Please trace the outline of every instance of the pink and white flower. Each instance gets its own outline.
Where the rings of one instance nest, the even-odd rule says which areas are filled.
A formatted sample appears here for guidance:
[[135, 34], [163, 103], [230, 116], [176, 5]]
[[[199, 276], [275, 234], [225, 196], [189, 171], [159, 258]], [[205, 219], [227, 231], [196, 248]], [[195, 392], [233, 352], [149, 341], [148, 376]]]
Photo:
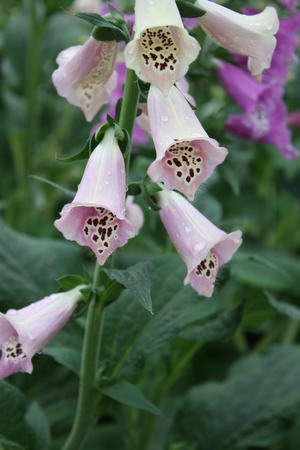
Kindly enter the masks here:
[[161, 219], [168, 233], [178, 252], [187, 266], [188, 273], [184, 281], [185, 285], [190, 284], [199, 294], [209, 297], [212, 295], [217, 274], [220, 267], [229, 261], [240, 246], [242, 242], [242, 236], [241, 231], [237, 231], [227, 234], [218, 228], [207, 219], [183, 197], [176, 192], [165, 189], [158, 193], [159, 204], [161, 208], [160, 213]]
[[182, 92], [173, 85], [167, 97], [162, 94], [160, 90], [151, 85], [148, 97], [148, 112], [151, 131], [157, 154], [156, 159], [149, 167], [148, 174], [154, 182], [164, 182], [165, 186], [171, 189], [175, 189], [183, 193], [192, 200], [200, 184], [209, 178], [217, 165], [222, 163], [229, 152], [208, 136]]
[[118, 248], [125, 245], [129, 239], [137, 235], [142, 225], [141, 212], [137, 211], [138, 205], [132, 205], [132, 201], [129, 197], [126, 203], [126, 180], [124, 159], [115, 137], [113, 128], [108, 128], [101, 142], [95, 149], [89, 159], [82, 179], [72, 203], [65, 205], [61, 212], [61, 218], [55, 221], [56, 228], [61, 231], [66, 239], [73, 240], [82, 246], [89, 246], [94, 253], [100, 265], [104, 264], [108, 257]]
[[135, 32], [134, 39], [125, 47], [125, 60], [128, 68], [134, 70], [139, 78], [145, 82], [149, 82], [157, 87], [166, 95], [173, 84], [184, 76], [188, 70], [189, 66], [197, 57], [200, 50], [200, 46], [196, 39], [190, 36], [184, 28], [175, 0], [153, 0], [149, 1], [141, 0], [136, 0], [135, 7]]
[[254, 77], [260, 79], [262, 72], [270, 67], [273, 53], [276, 46], [276, 38], [273, 36], [277, 33], [279, 26], [279, 20], [275, 8], [271, 7], [266, 7], [261, 13], [253, 15], [246, 15], [238, 13], [213, 2], [208, 0], [197, 0], [196, 5], [207, 12], [198, 19], [200, 25], [212, 40], [222, 47], [227, 49], [231, 52], [246, 56], [248, 57], [248, 69]]
[[81, 298], [80, 290], [84, 286], [79, 286], [70, 291], [50, 295], [41, 300], [19, 310], [9, 310], [4, 314], [0, 313], [0, 345], [2, 353], [0, 363], [0, 380], [17, 372], [24, 372], [31, 373], [33, 369], [31, 358], [38, 352], [56, 335], [69, 319], [76, 307], [76, 305]]
[[117, 83], [117, 75], [114, 70], [118, 51], [118, 43], [115, 41], [102, 42], [90, 37], [83, 45], [75, 46], [64, 50], [58, 55], [57, 60], [59, 67], [52, 75], [52, 80], [59, 95], [66, 98], [68, 102], [81, 108], [85, 116], [87, 121], [91, 121], [103, 105], [108, 103], [112, 92], [115, 88]]

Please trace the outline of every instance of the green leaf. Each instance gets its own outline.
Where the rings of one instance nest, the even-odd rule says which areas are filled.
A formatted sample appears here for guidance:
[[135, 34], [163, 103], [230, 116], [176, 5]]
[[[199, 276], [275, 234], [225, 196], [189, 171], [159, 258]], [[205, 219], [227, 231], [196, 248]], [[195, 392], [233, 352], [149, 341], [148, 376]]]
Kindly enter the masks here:
[[292, 304], [285, 302], [278, 301], [271, 293], [267, 292], [265, 292], [267, 298], [271, 306], [276, 309], [280, 313], [285, 315], [296, 321], [300, 321], [300, 308]]
[[102, 17], [95, 13], [85, 13], [75, 12], [75, 16], [95, 26], [93, 30], [92, 35], [95, 39], [102, 41], [114, 41], [114, 40], [119, 42], [123, 40], [128, 41], [129, 34], [127, 29], [126, 33], [126, 25], [123, 20], [123, 24], [120, 19], [118, 20], [110, 20], [110, 16]]
[[2, 436], [0, 436], [0, 450], [24, 450], [24, 447], [17, 443], [6, 439]]
[[80, 374], [81, 353], [84, 331], [82, 327], [79, 323], [79, 321], [72, 320], [52, 339], [42, 351], [42, 353], [48, 355], [52, 357], [60, 364], [66, 367], [78, 375]]
[[176, 0], [176, 3], [180, 13], [182, 17], [189, 18], [198, 18], [204, 15], [206, 12], [199, 7], [194, 5], [195, 2], [191, 2], [187, 0]]
[[101, 389], [102, 393], [111, 398], [119, 402], [128, 406], [132, 406], [158, 416], [161, 415], [160, 410], [147, 399], [141, 392], [138, 387], [126, 381], [120, 381], [112, 385]]
[[33, 402], [30, 406], [26, 414], [26, 421], [34, 431], [35, 442], [34, 443], [34, 448], [37, 450], [41, 449], [46, 450], [49, 448], [50, 442], [50, 431], [48, 423], [43, 411], [37, 402]]
[[78, 247], [66, 242], [53, 239], [39, 239], [27, 236], [16, 232], [8, 227], [0, 219], [0, 305], [2, 310], [6, 308], [20, 308], [57, 290], [57, 284], [55, 280], [66, 273], [76, 273], [80, 269], [81, 263], [80, 251]]
[[138, 300], [145, 309], [151, 313], [152, 313], [151, 288], [150, 274], [151, 268], [151, 264], [146, 262], [142, 262], [128, 268], [124, 270], [110, 269], [102, 269], [111, 279], [115, 280], [127, 288], [130, 292], [133, 297]]
[[272, 250], [256, 248], [248, 252], [246, 249], [241, 249], [231, 263], [232, 273], [241, 281], [250, 285], [279, 291], [286, 290], [293, 292], [298, 293], [298, 282], [300, 274], [300, 259], [285, 253]]
[[58, 157], [56, 154], [56, 159], [61, 162], [68, 163], [80, 160], [84, 160], [89, 158], [90, 154], [90, 139], [88, 139], [84, 146], [78, 153], [65, 157]]
[[151, 294], [155, 316], [149, 315], [133, 301], [131, 292], [127, 290], [123, 292], [120, 298], [106, 309], [103, 338], [102, 357], [106, 362], [106, 370], [115, 376], [120, 372], [128, 377], [140, 371], [148, 355], [167, 345], [189, 325], [208, 318], [215, 314], [219, 307], [218, 303], [214, 299], [205, 300], [189, 287], [184, 287], [183, 282], [186, 273], [186, 269], [180, 258], [176, 255], [169, 255], [152, 259], [153, 269], [151, 273], [152, 284]]
[[178, 427], [187, 441], [196, 445], [196, 450], [239, 450], [253, 448], [269, 448], [273, 445], [280, 442], [284, 432], [288, 429], [293, 418], [298, 416], [300, 404], [300, 391], [294, 387], [298, 385], [300, 374], [300, 348], [296, 346], [276, 346], [265, 356], [251, 356], [243, 358], [232, 367], [226, 381], [206, 383], [191, 389], [187, 395], [180, 414]]
[[18, 445], [27, 450], [38, 450], [34, 444], [34, 434], [29, 424], [26, 419], [27, 405], [25, 396], [14, 386], [4, 381], [0, 381], [0, 434], [2, 441], [11, 441], [11, 448], [14, 448], [13, 444]]
[[68, 291], [74, 289], [76, 286], [81, 285], [85, 285], [89, 283], [89, 280], [87, 280], [81, 276], [77, 275], [69, 274], [71, 275], [65, 275], [57, 279], [57, 283], [58, 282], [61, 289], [61, 291]]
[[68, 189], [55, 183], [54, 182], [43, 177], [38, 176], [34, 175], [31, 175], [30, 178], [51, 186], [52, 187], [64, 193], [67, 197], [72, 198], [74, 197], [75, 193], [75, 192]]
[[242, 318], [243, 314], [244, 305], [242, 304], [229, 311], [224, 311], [220, 313], [217, 317], [212, 318], [203, 324], [196, 325], [184, 330], [180, 335], [184, 338], [204, 342], [211, 342], [229, 338], [232, 337], [240, 323]]

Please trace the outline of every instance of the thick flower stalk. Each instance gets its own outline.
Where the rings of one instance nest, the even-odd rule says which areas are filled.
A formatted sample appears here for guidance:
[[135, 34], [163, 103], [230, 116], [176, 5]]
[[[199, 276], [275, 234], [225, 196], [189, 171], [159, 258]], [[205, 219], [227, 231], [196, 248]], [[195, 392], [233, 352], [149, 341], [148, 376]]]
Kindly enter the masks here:
[[223, 162], [228, 153], [226, 149], [219, 146], [217, 142], [208, 136], [182, 92], [176, 86], [172, 87], [167, 97], [162, 94], [160, 90], [151, 85], [148, 97], [148, 112], [151, 131], [157, 153], [156, 160], [149, 166], [148, 175], [156, 182], [163, 182], [167, 188], [175, 189], [183, 193], [192, 201], [200, 184], [208, 179], [217, 165]]
[[255, 78], [260, 79], [262, 72], [270, 67], [272, 57], [276, 44], [276, 39], [274, 36], [278, 32], [279, 22], [276, 10], [272, 7], [266, 7], [265, 10], [258, 14], [249, 16], [235, 12], [229, 9], [208, 0], [197, 0], [197, 5], [203, 10], [207, 12], [199, 18], [199, 24], [212, 40], [222, 47], [234, 53], [247, 56], [249, 70]]
[[61, 218], [55, 221], [56, 228], [61, 231], [66, 239], [73, 240], [82, 246], [89, 246], [97, 258], [99, 264], [103, 265], [107, 259], [116, 249], [125, 245], [129, 239], [137, 235], [143, 223], [143, 218], [138, 206], [132, 204], [131, 198], [126, 200], [126, 179], [124, 159], [115, 137], [113, 128], [108, 128], [101, 142], [91, 154], [82, 179], [72, 203], [65, 205], [61, 213]]
[[45, 298], [19, 310], [9, 310], [4, 314], [0, 313], [0, 344], [2, 353], [0, 363], [0, 380], [17, 372], [23, 372], [32, 373], [33, 368], [32, 361], [32, 357], [44, 347], [60, 330], [70, 318], [78, 302], [81, 298], [80, 290], [84, 286], [78, 286], [70, 291], [61, 293], [53, 294]]
[[145, 82], [148, 82], [159, 88], [166, 96], [174, 83], [183, 78], [188, 70], [189, 66], [198, 56], [200, 49], [199, 43], [192, 37], [188, 33], [185, 29], [176, 4], [175, 0], [153, 0], [149, 1], [141, 0], [136, 0], [135, 7], [135, 32], [134, 39], [125, 47], [125, 58], [127, 67], [135, 71], [138, 77]]
[[189, 284], [200, 294], [207, 297], [212, 295], [216, 278], [220, 267], [229, 261], [240, 246], [242, 242], [242, 235], [240, 230], [227, 234], [218, 228], [207, 219], [183, 197], [176, 192], [165, 189], [158, 193], [159, 204], [161, 208], [160, 215], [162, 221], [172, 241], [187, 267], [187, 275], [184, 281], [185, 284]]
[[66, 98], [70, 103], [81, 108], [85, 116], [87, 121], [91, 121], [102, 106], [108, 102], [112, 92], [116, 86], [117, 82], [117, 75], [114, 71], [118, 50], [118, 42], [114, 41], [110, 41], [102, 42], [90, 37], [83, 45], [75, 46], [62, 51], [57, 57], [58, 69], [53, 72], [52, 79], [54, 84], [59, 95]]

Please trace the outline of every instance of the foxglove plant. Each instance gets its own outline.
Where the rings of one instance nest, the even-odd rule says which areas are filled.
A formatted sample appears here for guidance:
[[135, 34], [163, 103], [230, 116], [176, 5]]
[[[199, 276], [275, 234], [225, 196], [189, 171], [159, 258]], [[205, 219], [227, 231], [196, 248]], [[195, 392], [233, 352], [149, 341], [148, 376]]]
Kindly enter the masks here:
[[63, 234], [65, 238], [76, 241], [80, 246], [89, 246], [94, 253], [100, 265], [104, 264], [108, 257], [118, 248], [125, 245], [129, 239], [138, 234], [143, 222], [142, 214], [137, 206], [133, 205], [130, 199], [126, 201], [126, 176], [124, 160], [116, 139], [113, 128], [109, 128], [104, 135], [103, 139], [90, 156], [82, 179], [72, 203], [65, 205], [61, 213], [61, 218], [56, 221], [55, 225]]
[[117, 84], [117, 75], [114, 70], [118, 51], [118, 42], [114, 41], [99, 41], [91, 37], [83, 45], [75, 46], [62, 51], [57, 57], [57, 61], [59, 68], [53, 73], [52, 78], [54, 84], [59, 95], [66, 98], [68, 102], [81, 108], [85, 116], [87, 121], [91, 121], [102, 106], [108, 102], [112, 92], [115, 88]]
[[274, 36], [278, 32], [279, 23], [276, 11], [273, 7], [266, 7], [264, 11], [254, 15], [243, 15], [208, 0], [197, 0], [197, 5], [206, 12], [203, 16], [199, 18], [199, 24], [213, 41], [232, 52], [248, 57], [248, 69], [255, 78], [260, 79], [262, 72], [270, 67], [272, 56], [276, 46], [276, 39]]
[[273, 145], [279, 149], [284, 158], [293, 159], [298, 156], [298, 151], [293, 146], [291, 140], [291, 134], [288, 128], [288, 113], [283, 98], [285, 85], [287, 81], [288, 68], [293, 59], [295, 49], [298, 43], [297, 33], [300, 26], [300, 15], [298, 14], [293, 17], [281, 20], [277, 40], [277, 44], [271, 66], [263, 75], [263, 82], [259, 83], [252, 79], [243, 69], [228, 63], [218, 62], [218, 72], [222, 84], [233, 99], [242, 110], [244, 114], [232, 115], [227, 120], [227, 128], [234, 134], [246, 139]]
[[157, 154], [156, 160], [152, 163], [148, 170], [148, 175], [156, 182], [163, 181], [166, 187], [179, 190], [192, 200], [200, 184], [208, 179], [217, 165], [223, 162], [228, 153], [225, 148], [219, 147], [218, 143], [207, 135], [189, 104], [178, 88], [172, 87], [166, 98], [157, 87], [151, 86], [148, 98], [148, 111], [151, 131]]
[[70, 318], [75, 309], [77, 304], [82, 299], [81, 290], [84, 286], [78, 286], [70, 291], [50, 295], [19, 310], [10, 309], [4, 314], [0, 313], [0, 345], [2, 353], [0, 363], [0, 380], [17, 372], [23, 372], [32, 373], [33, 368], [32, 361], [33, 356], [41, 350], [60, 330]]
[[135, 17], [134, 38], [131, 42], [127, 44], [125, 51], [125, 57], [127, 68], [134, 70], [141, 80], [152, 84], [158, 88], [166, 95], [174, 83], [184, 77], [188, 70], [189, 66], [197, 57], [200, 50], [200, 46], [196, 39], [190, 36], [183, 26], [183, 23], [176, 5], [175, 0], [153, 0], [146, 2], [143, 0], [136, 0], [135, 7]]
[[178, 252], [186, 264], [188, 272], [184, 282], [185, 284], [189, 284], [200, 294], [207, 297], [212, 295], [216, 278], [220, 267], [229, 261], [242, 243], [242, 234], [240, 230], [227, 234], [218, 228], [207, 219], [185, 199], [179, 193], [165, 189], [158, 193], [161, 219], [170, 237]]

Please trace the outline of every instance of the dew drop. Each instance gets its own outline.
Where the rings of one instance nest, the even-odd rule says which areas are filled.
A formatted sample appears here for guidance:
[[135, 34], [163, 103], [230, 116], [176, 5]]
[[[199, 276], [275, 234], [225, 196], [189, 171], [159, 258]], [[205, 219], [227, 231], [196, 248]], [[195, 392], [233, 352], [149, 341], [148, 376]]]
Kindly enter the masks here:
[[196, 244], [195, 246], [195, 250], [196, 252], [200, 252], [203, 248], [203, 244]]
[[188, 233], [189, 233], [193, 230], [189, 227], [187, 225], [185, 228], [185, 232]]
[[109, 181], [106, 180], [105, 183], [105, 185], [109, 185]]
[[169, 120], [167, 116], [162, 116], [161, 119], [161, 121], [165, 123], [169, 121], [167, 120]]

